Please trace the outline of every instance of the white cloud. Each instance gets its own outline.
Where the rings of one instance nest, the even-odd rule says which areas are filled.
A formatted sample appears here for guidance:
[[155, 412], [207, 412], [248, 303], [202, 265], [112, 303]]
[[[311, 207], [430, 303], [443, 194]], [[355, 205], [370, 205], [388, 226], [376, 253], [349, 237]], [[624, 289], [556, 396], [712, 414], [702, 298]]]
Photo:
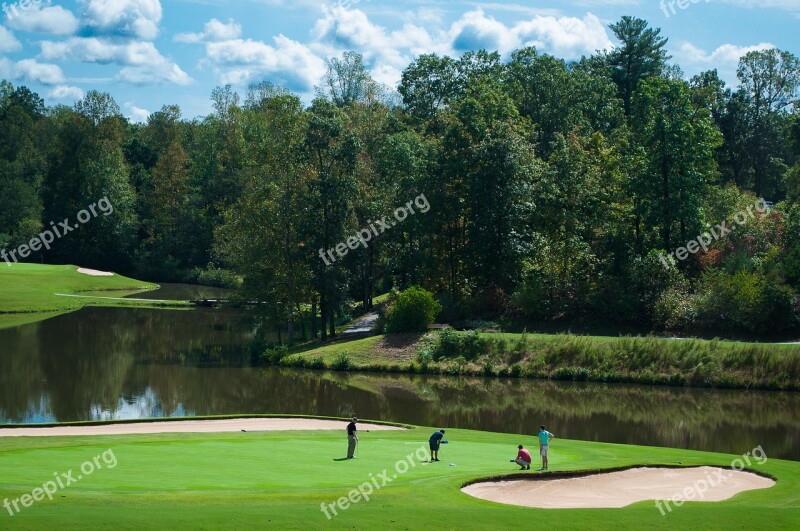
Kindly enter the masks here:
[[49, 93], [47, 97], [51, 99], [66, 101], [77, 101], [83, 99], [85, 94], [83, 90], [78, 87], [63, 85], [56, 85]]
[[117, 42], [95, 37], [86, 38], [76, 37], [61, 42], [47, 41], [41, 42], [41, 57], [48, 60], [75, 60], [88, 63], [109, 64], [118, 64], [124, 66], [117, 78], [135, 84], [148, 84], [169, 83], [179, 85], [189, 85], [192, 81], [191, 77], [175, 63], [161, 54], [152, 42], [129, 41]]
[[84, 15], [87, 26], [102, 35], [110, 35], [134, 37], [147, 40], [154, 39], [158, 34], [159, 26], [162, 16], [162, 8], [159, 0], [80, 0], [85, 6]]
[[688, 42], [683, 42], [673, 54], [677, 63], [684, 67], [689, 75], [697, 74], [704, 70], [717, 69], [720, 77], [729, 85], [738, 87], [739, 81], [736, 73], [740, 58], [749, 52], [774, 48], [771, 43], [764, 43], [748, 46], [740, 46], [732, 44], [724, 44], [718, 47], [710, 53]]
[[273, 38], [276, 45], [272, 46], [260, 41], [236, 39], [224, 41], [206, 43], [207, 58], [218, 68], [228, 69], [228, 71], [220, 71], [222, 82], [243, 83], [260, 74], [269, 74], [275, 77], [277, 83], [297, 91], [304, 92], [311, 90], [323, 73], [325, 68], [324, 61], [317, 56], [306, 46], [282, 35]]
[[65, 81], [65, 77], [60, 67], [56, 65], [40, 63], [32, 59], [25, 59], [16, 63], [16, 77], [21, 78], [28, 82], [36, 82], [48, 85], [52, 85], [63, 84]]
[[128, 118], [131, 122], [138, 123], [145, 123], [148, 119], [151, 114], [152, 113], [148, 110], [137, 106], [131, 102], [127, 102], [123, 105], [128, 111]]
[[681, 63], [700, 65], [714, 66], [722, 68], [734, 66], [733, 67], [737, 66], [740, 58], [750, 52], [774, 48], [775, 46], [769, 43], [761, 43], [756, 45], [746, 46], [740, 46], [732, 44], [723, 44], [710, 53], [708, 53], [704, 50], [699, 48], [688, 42], [684, 42], [680, 46], [676, 56]]
[[[243, 84], [259, 76], [301, 93], [308, 93], [319, 83], [325, 72], [324, 58], [338, 56], [345, 51], [353, 50], [362, 54], [375, 80], [394, 86], [400, 79], [403, 69], [419, 55], [429, 53], [458, 56], [465, 51], [479, 49], [498, 50], [505, 55], [522, 46], [534, 45], [543, 50], [569, 59], [612, 47], [605, 26], [595, 15], [588, 13], [582, 18], [543, 15], [541, 11], [518, 9], [532, 18], [508, 25], [488, 16], [480, 8], [466, 13], [448, 27], [441, 27], [443, 17], [441, 10], [422, 8], [398, 29], [389, 30], [371, 21], [364, 11], [339, 5], [326, 4], [313, 27], [310, 40], [302, 43], [279, 34], [271, 45], [263, 41], [242, 38], [240, 25], [231, 20], [225, 23], [213, 18], [206, 23], [202, 32], [180, 34], [174, 39], [180, 42], [203, 43], [206, 48], [206, 57], [200, 65], [212, 65], [221, 83]], [[281, 0], [271, 0], [276, 4], [282, 4]]]
[[10, 52], [14, 52], [20, 50], [22, 46], [18, 39], [13, 35], [13, 33], [6, 28], [0, 25], [0, 53]]
[[516, 47], [533, 45], [543, 49], [552, 54], [568, 59], [577, 58], [584, 54], [589, 55], [598, 50], [610, 49], [612, 44], [606, 32], [605, 26], [596, 15], [588, 13], [582, 18], [538, 16], [529, 21], [523, 21], [514, 26], [512, 31], [516, 36], [519, 43]]
[[193, 79], [176, 64], [163, 58], [161, 61], [141, 66], [129, 66], [122, 69], [117, 76], [119, 80], [138, 85], [150, 85], [166, 83], [184, 86], [192, 83]]
[[183, 33], [176, 35], [175, 40], [179, 42], [194, 43], [210, 41], [222, 41], [240, 38], [242, 29], [241, 26], [230, 19], [228, 23], [223, 23], [215, 18], [209, 21], [205, 24], [204, 31], [200, 33]]
[[71, 11], [60, 6], [55, 6], [43, 7], [32, 4], [26, 9], [20, 9], [17, 15], [10, 19], [9, 24], [12, 28], [28, 32], [43, 33], [54, 35], [69, 35], [73, 34], [78, 30], [79, 24], [78, 20]]

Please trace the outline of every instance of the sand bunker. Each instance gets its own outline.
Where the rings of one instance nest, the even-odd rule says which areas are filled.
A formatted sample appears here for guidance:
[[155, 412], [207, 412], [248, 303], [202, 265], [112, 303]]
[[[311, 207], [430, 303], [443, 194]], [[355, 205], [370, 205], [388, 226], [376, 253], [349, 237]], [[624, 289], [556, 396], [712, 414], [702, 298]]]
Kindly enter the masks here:
[[651, 500], [669, 500], [678, 494], [680, 500], [689, 501], [717, 502], [729, 499], [740, 492], [769, 488], [776, 484], [773, 480], [751, 473], [713, 467], [681, 468], [682, 469], [638, 468], [618, 472], [604, 473], [581, 477], [548, 480], [545, 475], [535, 480], [520, 480], [478, 483], [462, 488], [463, 492], [480, 499], [506, 504], [536, 508], [559, 509], [582, 508], [621, 508], [637, 502]]
[[108, 277], [114, 276], [114, 273], [95, 270], [91, 269], [83, 268], [78, 268], [77, 271], [78, 273], [91, 276]]
[[[345, 430], [348, 421], [296, 418], [244, 418], [234, 419], [185, 421], [148, 422], [104, 425], [100, 426], [69, 426], [38, 428], [12, 428], [0, 429], [0, 437], [32, 437], [118, 435], [173, 433], [215, 433], [238, 432], [244, 429], [248, 432], [269, 431], [282, 431]], [[375, 431], [398, 430], [405, 428], [393, 426], [364, 423], [359, 423], [357, 429]]]

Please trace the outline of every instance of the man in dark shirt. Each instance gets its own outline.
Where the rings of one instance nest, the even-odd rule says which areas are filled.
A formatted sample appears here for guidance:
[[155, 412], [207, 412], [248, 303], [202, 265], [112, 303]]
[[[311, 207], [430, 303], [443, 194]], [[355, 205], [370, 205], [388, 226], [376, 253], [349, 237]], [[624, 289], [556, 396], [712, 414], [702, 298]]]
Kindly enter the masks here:
[[348, 449], [347, 458], [351, 459], [355, 458], [355, 451], [358, 443], [357, 430], [356, 424], [359, 420], [355, 417], [353, 417], [351, 423], [349, 423], [347, 427], [348, 443]]
[[436, 462], [440, 461], [438, 457], [438, 453], [441, 442], [444, 437], [445, 431], [444, 429], [436, 432], [430, 437], [429, 442], [430, 449], [431, 455], [431, 462]]

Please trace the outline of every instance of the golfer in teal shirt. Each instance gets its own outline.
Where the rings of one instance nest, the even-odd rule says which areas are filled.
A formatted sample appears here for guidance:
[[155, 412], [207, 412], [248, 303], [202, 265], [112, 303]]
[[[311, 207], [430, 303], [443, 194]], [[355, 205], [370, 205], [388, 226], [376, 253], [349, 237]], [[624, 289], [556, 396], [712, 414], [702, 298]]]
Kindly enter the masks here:
[[540, 431], [538, 435], [540, 448], [540, 454], [542, 458], [542, 468], [538, 470], [548, 470], [548, 457], [549, 441], [556, 437], [553, 434], [546, 430], [544, 425], [540, 426]]

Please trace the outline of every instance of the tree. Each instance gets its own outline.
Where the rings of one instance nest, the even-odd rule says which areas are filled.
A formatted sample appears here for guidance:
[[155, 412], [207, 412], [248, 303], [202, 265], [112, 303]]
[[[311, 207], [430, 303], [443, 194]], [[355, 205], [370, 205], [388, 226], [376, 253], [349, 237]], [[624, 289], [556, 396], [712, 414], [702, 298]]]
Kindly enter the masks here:
[[441, 57], [435, 54], [427, 54], [419, 57], [404, 70], [398, 90], [410, 115], [423, 122], [434, 119], [439, 111], [447, 106], [457, 95], [457, 61], [447, 56]]
[[353, 225], [353, 207], [351, 199], [356, 194], [356, 183], [353, 176], [361, 149], [361, 145], [357, 137], [346, 129], [346, 114], [329, 101], [317, 98], [309, 110], [310, 116], [305, 138], [305, 148], [312, 173], [307, 208], [309, 213], [303, 231], [307, 252], [307, 259], [314, 272], [316, 289], [319, 294], [321, 315], [323, 323], [322, 340], [326, 340], [328, 335], [324, 325], [329, 325], [329, 334], [335, 337], [336, 311], [345, 304], [348, 285], [347, 271], [338, 260], [323, 259], [319, 253], [324, 253], [347, 240]]
[[784, 137], [781, 133], [781, 115], [788, 107], [796, 102], [800, 83], [800, 60], [790, 53], [773, 48], [767, 50], [750, 52], [740, 59], [737, 75], [742, 84], [742, 91], [747, 96], [752, 132], [747, 143], [753, 158], [754, 189], [756, 194], [760, 196], [766, 193], [770, 184], [772, 192], [784, 170], [781, 164], [775, 164], [775, 160], [783, 150]]
[[639, 213], [650, 229], [659, 230], [662, 248], [669, 250], [673, 249], [676, 228], [681, 242], [687, 242], [689, 237], [703, 232], [701, 209], [703, 192], [716, 174], [716, 167], [713, 156], [722, 139], [707, 110], [695, 108], [688, 84], [682, 81], [652, 78], [642, 84], [634, 99], [632, 120], [638, 144], [645, 149], [642, 169], [634, 178], [633, 188], [637, 196]]
[[620, 21], [609, 26], [622, 45], [610, 52], [607, 59], [613, 70], [612, 76], [619, 89], [619, 94], [622, 99], [626, 116], [630, 114], [633, 95], [641, 81], [649, 77], [660, 75], [670, 57], [665, 50], [668, 39], [660, 36], [661, 28], [651, 29], [645, 20], [625, 15]]
[[362, 55], [355, 52], [345, 52], [341, 59], [337, 58], [326, 59], [327, 70], [323, 80], [323, 85], [317, 89], [319, 97], [328, 97], [337, 107], [345, 107], [357, 102], [362, 102], [371, 98], [380, 90], [379, 86], [371, 77], [364, 64]]
[[246, 297], [262, 301], [269, 323], [287, 323], [289, 345], [294, 341], [295, 314], [302, 300], [310, 298], [310, 264], [306, 257], [306, 242], [302, 236], [309, 173], [304, 159], [303, 146], [308, 117], [304, 112], [300, 101], [296, 96], [277, 93], [260, 101], [257, 109], [252, 109], [248, 118], [246, 136], [255, 148], [247, 170], [248, 176], [245, 192], [224, 212], [224, 223], [216, 229], [216, 249], [229, 265], [244, 276], [243, 288]]

